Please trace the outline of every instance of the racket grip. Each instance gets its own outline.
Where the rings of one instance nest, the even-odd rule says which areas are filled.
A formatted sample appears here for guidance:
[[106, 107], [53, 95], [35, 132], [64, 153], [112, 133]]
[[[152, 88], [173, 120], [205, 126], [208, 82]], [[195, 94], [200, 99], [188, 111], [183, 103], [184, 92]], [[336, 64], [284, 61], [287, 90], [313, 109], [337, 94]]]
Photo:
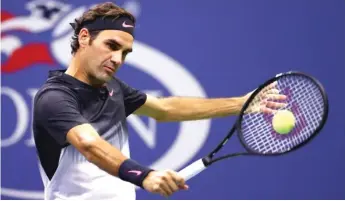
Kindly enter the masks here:
[[199, 159], [183, 169], [178, 172], [178, 174], [184, 178], [185, 180], [186, 181], [195, 176], [201, 172], [205, 169], [206, 169], [206, 167], [203, 162], [202, 159]]

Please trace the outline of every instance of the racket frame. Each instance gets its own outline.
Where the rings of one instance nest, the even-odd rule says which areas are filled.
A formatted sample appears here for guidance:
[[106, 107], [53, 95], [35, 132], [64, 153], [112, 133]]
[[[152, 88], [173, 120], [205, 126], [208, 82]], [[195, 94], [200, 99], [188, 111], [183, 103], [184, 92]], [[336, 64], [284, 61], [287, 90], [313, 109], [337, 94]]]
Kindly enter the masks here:
[[[251, 95], [245, 103], [241, 109], [239, 116], [231, 129], [223, 140], [219, 143], [217, 147], [213, 150], [206, 156], [202, 158], [202, 160], [205, 166], [208, 166], [215, 162], [222, 160], [226, 158], [238, 156], [243, 155], [249, 155], [272, 156], [276, 156], [286, 154], [298, 149], [305, 145], [317, 136], [324, 126], [327, 120], [328, 116], [328, 107], [329, 107], [327, 95], [323, 86], [318, 80], [308, 74], [296, 71], [288, 71], [290, 72], [281, 73], [261, 84]], [[260, 153], [248, 147], [244, 141], [241, 127], [241, 123], [243, 118], [244, 113], [252, 101], [261, 90], [266, 87], [270, 84], [286, 76], [290, 76], [293, 75], [302, 76], [306, 77], [316, 84], [322, 95], [325, 104], [323, 113], [323, 117], [318, 127], [314, 132], [311, 137], [306, 140], [298, 145], [289, 150], [285, 152], [279, 153], [268, 153], [266, 154]], [[228, 154], [215, 158], [213, 158], [216, 153], [224, 146], [236, 131], [240, 142], [247, 152], [240, 152], [236, 153]]]

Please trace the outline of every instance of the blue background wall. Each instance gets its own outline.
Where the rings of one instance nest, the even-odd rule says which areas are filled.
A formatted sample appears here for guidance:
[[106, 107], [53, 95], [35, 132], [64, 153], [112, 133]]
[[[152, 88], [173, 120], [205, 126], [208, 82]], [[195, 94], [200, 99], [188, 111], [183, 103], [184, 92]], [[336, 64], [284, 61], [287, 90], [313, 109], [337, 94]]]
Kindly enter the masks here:
[[[344, 117], [345, 89], [345, 0], [216, 0], [212, 1], [200, 0], [142, 1], [122, 1], [116, 2], [131, 9], [138, 18], [136, 36], [137, 41], [157, 50], [180, 64], [198, 83], [207, 97], [226, 97], [242, 95], [254, 89], [257, 85], [278, 73], [293, 70], [303, 71], [314, 76], [323, 83], [329, 97], [330, 109], [328, 122], [318, 137], [301, 150], [282, 157], [266, 158], [254, 158], [242, 157], [228, 160], [213, 166], [188, 182], [191, 190], [176, 193], [170, 199], [345, 199], [345, 121]], [[9, 36], [14, 36], [21, 40], [22, 47], [33, 42], [45, 45], [54, 62], [50, 65], [38, 61], [14, 72], [4, 71], [3, 67], [14, 54], [6, 53], [5, 49], [11, 49], [14, 43], [3, 43], [1, 54], [2, 58], [1, 131], [1, 177], [2, 199], [20, 199], [37, 198], [43, 188], [38, 170], [34, 146], [31, 140], [31, 115], [32, 94], [46, 79], [48, 69], [66, 68], [52, 49], [54, 26], [37, 32], [12, 29], [1, 32], [3, 39]], [[149, 146], [137, 132], [134, 125], [130, 127], [131, 137], [132, 157], [144, 164], [150, 165], [170, 151], [174, 141], [181, 131], [181, 123], [163, 123], [155, 124], [156, 132], [151, 137], [157, 144]], [[183, 133], [192, 135], [191, 141], [185, 143], [199, 142], [200, 148], [191, 152], [192, 156], [182, 163], [173, 165], [176, 158], [171, 159], [171, 165], [167, 164], [161, 166], [179, 169], [204, 155], [217, 144], [234, 122], [235, 117], [227, 117], [198, 122], [207, 128], [205, 142], [200, 141], [199, 131]], [[165, 96], [174, 95], [169, 88], [149, 73], [142, 71], [131, 63], [127, 63], [120, 71], [118, 76], [135, 87], [144, 90], [155, 90]], [[30, 16], [27, 6], [29, 2], [41, 4], [37, 1], [2, 1], [2, 25], [8, 21]], [[89, 6], [101, 1], [61, 1], [71, 7], [58, 21], [82, 6]], [[138, 190], [137, 199], [162, 199], [161, 197]], [[15, 94], [23, 98], [24, 107], [17, 112], [13, 99]], [[22, 129], [16, 139], [13, 134], [20, 117]], [[228, 146], [230, 152], [238, 150], [241, 146], [235, 141]], [[184, 82], [179, 75], [171, 74], [170, 78], [176, 82]], [[183, 87], [176, 86], [174, 90], [187, 91], [188, 85]], [[33, 57], [38, 53], [25, 51], [26, 56]], [[61, 51], [70, 52], [67, 42]], [[161, 69], [165, 68], [165, 63], [156, 63]], [[180, 149], [180, 156], [184, 158], [185, 150]], [[141, 121], [149, 125], [147, 119], [141, 117]]]

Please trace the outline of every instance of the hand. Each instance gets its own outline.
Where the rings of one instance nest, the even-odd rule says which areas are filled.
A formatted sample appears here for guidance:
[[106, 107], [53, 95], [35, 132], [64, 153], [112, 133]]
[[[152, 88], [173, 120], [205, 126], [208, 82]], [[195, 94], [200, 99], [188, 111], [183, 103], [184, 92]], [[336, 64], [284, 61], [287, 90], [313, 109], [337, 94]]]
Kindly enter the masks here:
[[152, 193], [157, 193], [161, 195], [166, 197], [170, 196], [175, 192], [179, 190], [186, 190], [189, 188], [185, 183], [184, 179], [178, 175], [175, 171], [170, 170], [166, 170], [164, 171], [153, 171], [149, 173], [145, 179], [144, 178], [143, 185], [144, 189]]
[[[279, 94], [279, 90], [276, 87], [277, 83], [273, 81], [273, 83], [267, 86], [259, 92], [251, 102], [247, 109], [246, 109], [245, 113], [252, 113], [261, 112], [271, 114], [275, 112], [278, 109], [285, 107], [287, 104], [282, 102], [288, 98], [284, 94]], [[255, 90], [251, 92], [242, 97], [243, 102], [243, 106], [244, 105], [251, 95]]]

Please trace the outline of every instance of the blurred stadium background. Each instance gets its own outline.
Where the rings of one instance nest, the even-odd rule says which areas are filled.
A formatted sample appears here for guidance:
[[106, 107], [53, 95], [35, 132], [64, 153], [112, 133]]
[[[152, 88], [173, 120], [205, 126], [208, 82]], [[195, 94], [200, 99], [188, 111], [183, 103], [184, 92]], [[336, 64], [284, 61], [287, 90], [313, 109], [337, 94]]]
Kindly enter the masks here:
[[[330, 109], [328, 121], [322, 133], [303, 149], [282, 157], [266, 158], [236, 158], [216, 165], [189, 181], [190, 190], [174, 194], [170, 199], [345, 199], [345, 105], [345, 0], [216, 0], [212, 1], [200, 0], [141, 1], [135, 0], [120, 0], [116, 2], [129, 10], [137, 17], [136, 40], [133, 53], [118, 74], [121, 79], [135, 87], [156, 95], [180, 95], [204, 97], [226, 97], [242, 95], [252, 90], [263, 81], [278, 73], [293, 70], [301, 71], [313, 75], [323, 83], [329, 96]], [[72, 30], [68, 23], [90, 6], [103, 1], [79, 0], [17, 0], [15, 1], [2, 1], [1, 16], [1, 199], [40, 199], [42, 195], [42, 184], [39, 174], [32, 135], [31, 124], [32, 101], [35, 93], [47, 77], [47, 72], [52, 69], [64, 69], [71, 57], [69, 43]], [[207, 153], [225, 134], [234, 121], [235, 117], [177, 123], [157, 123], [153, 120], [132, 116], [128, 119], [130, 126], [130, 139], [132, 157], [144, 164], [157, 168], [171, 168], [177, 170]], [[137, 199], [163, 199], [156, 195], [152, 195], [142, 190], [137, 190]], [[239, 144], [231, 143], [230, 150], [239, 148]]]

